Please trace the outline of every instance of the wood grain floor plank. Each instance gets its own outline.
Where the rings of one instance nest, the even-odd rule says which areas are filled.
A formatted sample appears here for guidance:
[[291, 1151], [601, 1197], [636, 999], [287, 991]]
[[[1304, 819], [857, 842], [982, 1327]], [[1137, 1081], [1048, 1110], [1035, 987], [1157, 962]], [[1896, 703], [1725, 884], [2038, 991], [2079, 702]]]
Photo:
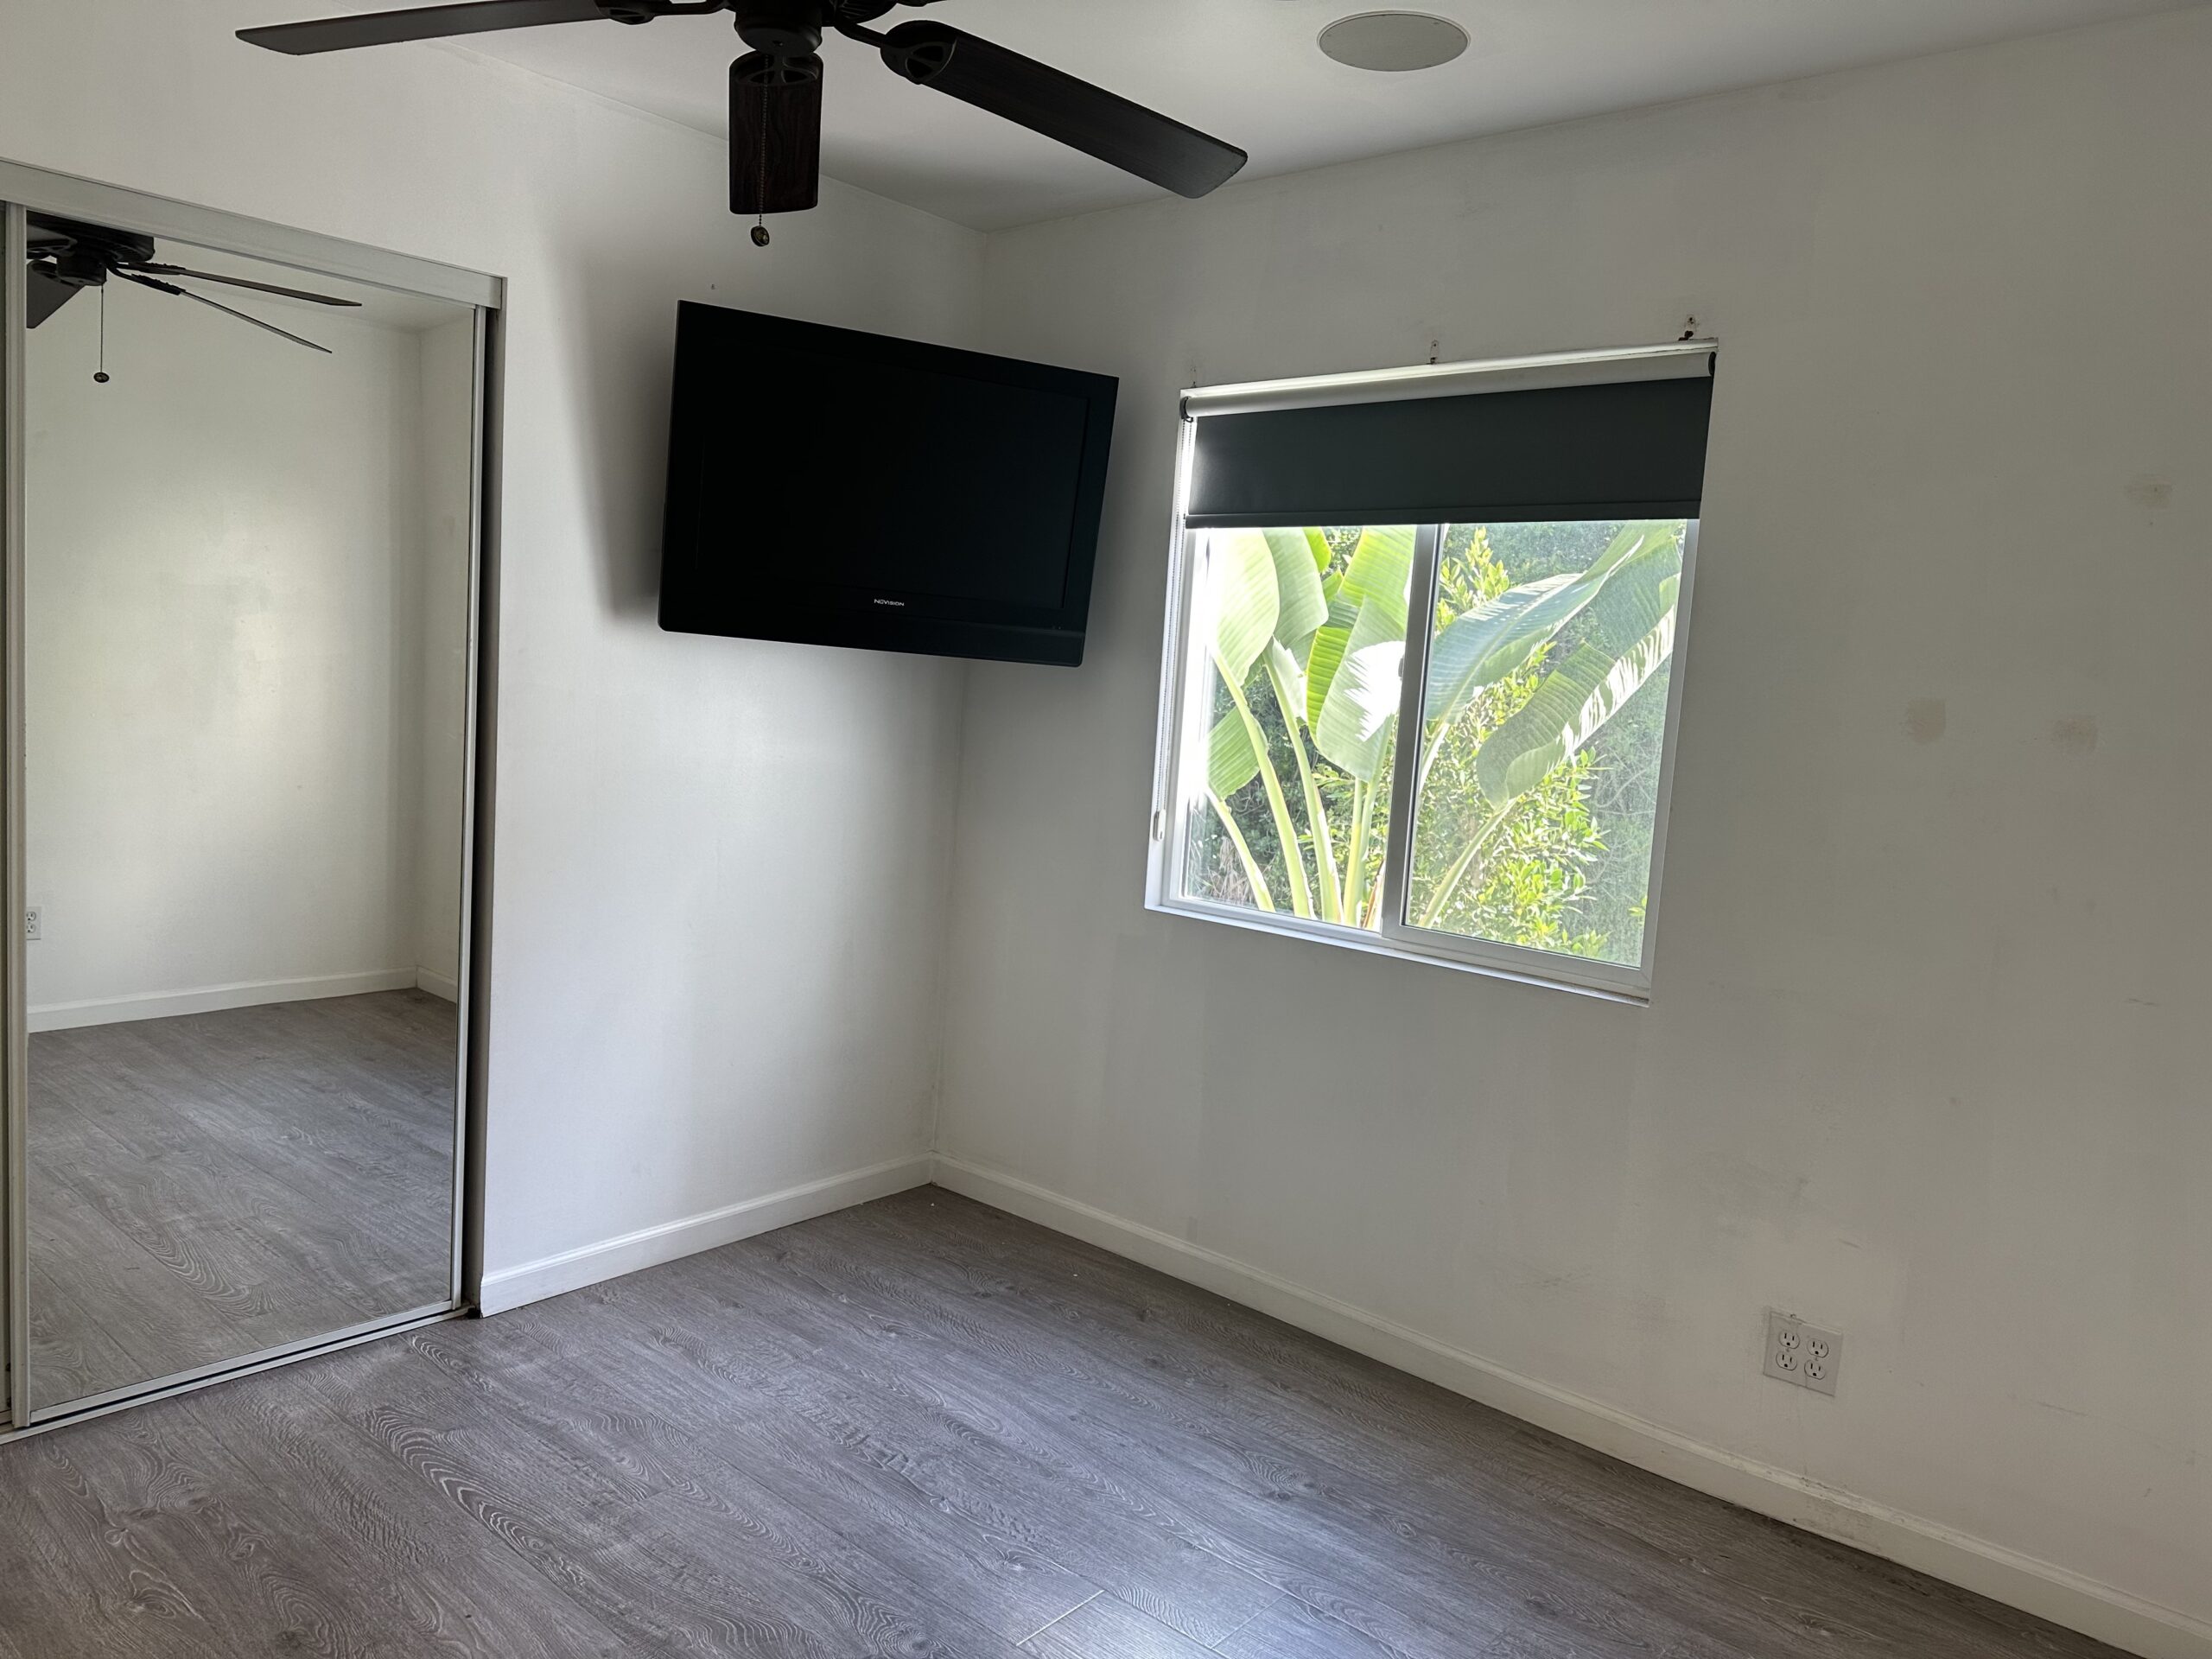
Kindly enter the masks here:
[[[944, 1606], [936, 1588], [925, 1590], [860, 1547], [845, 1527], [823, 1522], [761, 1476], [703, 1455], [633, 1409], [621, 1414], [629, 1430], [616, 1457], [610, 1416], [571, 1411], [542, 1365], [509, 1363], [499, 1371], [479, 1367], [470, 1352], [472, 1333], [445, 1327], [415, 1332], [391, 1346], [408, 1350], [409, 1379], [403, 1389], [370, 1376], [346, 1381], [348, 1394], [379, 1402], [359, 1420], [607, 1625], [636, 1643], [715, 1652], [1011, 1656], [1014, 1647]], [[509, 1467], [533, 1469], [532, 1491], [501, 1478]]]
[[[1319, 1490], [1283, 1465], [1262, 1468], [1230, 1449], [1166, 1440], [1147, 1402], [1089, 1389], [1082, 1356], [1065, 1372], [1014, 1378], [1012, 1389], [985, 1371], [963, 1378], [968, 1363], [958, 1342], [908, 1357], [908, 1367], [925, 1372], [942, 1392], [950, 1383], [991, 1402], [976, 1423], [1042, 1454], [1057, 1446], [1066, 1478], [1090, 1484], [1165, 1524], [1195, 1548], [1237, 1565], [1278, 1592], [1299, 1595], [1406, 1653], [1498, 1651], [1519, 1631], [1517, 1644], [1539, 1652], [1637, 1653], [1642, 1638], [1620, 1633], [1631, 1623], [1665, 1629], [1667, 1621], [1621, 1610], [1614, 1629], [1603, 1616], [1618, 1600], [1597, 1584], [1578, 1586], [1592, 1605], [1582, 1609], [1575, 1642], [1522, 1623], [1521, 1610], [1485, 1592], [1480, 1557], [1465, 1557], [1462, 1573], [1395, 1550], [1376, 1554], [1368, 1530], [1307, 1503]], [[856, 1328], [867, 1329], [871, 1319], [858, 1292], [840, 1296], [859, 1313]], [[900, 1326], [893, 1314], [878, 1336]]]
[[[855, 1330], [881, 1342], [927, 1348], [926, 1368], [933, 1377], [969, 1376], [979, 1389], [995, 1382], [998, 1421], [1080, 1446], [1084, 1465], [1142, 1493], [1204, 1548], [1387, 1643], [1414, 1651], [1456, 1637], [1478, 1652], [1510, 1641], [1592, 1655], [1644, 1655], [1652, 1634], [1685, 1642], [1695, 1632], [1662, 1611], [1639, 1607], [1599, 1578], [1568, 1579], [1571, 1605], [1530, 1606], [1534, 1581], [1516, 1560], [1464, 1541], [1432, 1514], [1342, 1470], [1329, 1467], [1313, 1446], [1292, 1446], [1221, 1413], [1188, 1408], [1142, 1369], [1077, 1341], [1043, 1342], [1014, 1306], [980, 1298], [955, 1304], [919, 1274], [882, 1279], [874, 1253], [855, 1254], [847, 1231], [830, 1226], [778, 1239], [777, 1263], [853, 1308]], [[1031, 1414], [1031, 1399], [1052, 1402], [1049, 1418]], [[1387, 1554], [1375, 1550], [1377, 1537], [1392, 1540]]]
[[[1759, 1654], [1816, 1628], [1855, 1637], [1874, 1652], [1915, 1652], [1912, 1637], [1885, 1633], [1902, 1609], [1882, 1603], [1851, 1605], [1847, 1593], [1832, 1594], [1824, 1617], [1773, 1589], [1793, 1577], [1770, 1577], [1764, 1595], [1713, 1596], [1697, 1575], [1634, 1536], [1610, 1536], [1595, 1522], [1562, 1532], [1538, 1508], [1499, 1534], [1487, 1518], [1459, 1502], [1452, 1480], [1438, 1481], [1410, 1507], [1393, 1483], [1379, 1486], [1361, 1475], [1366, 1458], [1332, 1464], [1324, 1453], [1337, 1438], [1324, 1421], [1301, 1441], [1255, 1434], [1240, 1416], [1225, 1444], [1210, 1414], [1178, 1421], [1173, 1397], [1157, 1396], [1159, 1409], [1141, 1421], [1124, 1418], [1125, 1392], [1141, 1397], [1149, 1382], [1175, 1375], [1186, 1362], [1174, 1351], [1133, 1356], [1139, 1332], [1116, 1332], [1107, 1343], [1070, 1343], [1085, 1363], [1071, 1368], [1064, 1353], [1032, 1379], [1039, 1385], [1090, 1391], [1107, 1428], [1128, 1430], [1151, 1453], [1198, 1459], [1193, 1471], [1205, 1475], [1177, 1495], [1220, 1494], [1238, 1485], [1240, 1459], [1252, 1494], [1312, 1505], [1322, 1529], [1395, 1530], [1392, 1568], [1427, 1580], [1395, 1586], [1392, 1610], [1434, 1622], [1447, 1611], [1427, 1598], [1458, 1596], [1457, 1614], [1471, 1632], [1503, 1616], [1483, 1638], [1546, 1651], [1569, 1629], [1580, 1643], [1633, 1653], [1649, 1635], [1719, 1652]], [[823, 1292], [864, 1304], [872, 1262], [898, 1262], [899, 1298], [917, 1295], [916, 1239], [904, 1237], [875, 1250], [855, 1246], [849, 1235], [887, 1215], [918, 1213], [942, 1196], [915, 1193], [835, 1217], [797, 1235], [790, 1253], [834, 1275], [841, 1249], [861, 1264], [856, 1279], [823, 1283]], [[1023, 1342], [1003, 1343], [977, 1320], [980, 1306], [1006, 1312], [1007, 1299], [965, 1283], [931, 1308], [934, 1319], [957, 1332], [958, 1349], [993, 1348], [993, 1363], [1025, 1369]], [[1968, 1597], [1955, 1632], [1961, 1656], [2020, 1652], [2025, 1630], [2047, 1642], [2048, 1628]], [[1276, 1560], [1245, 1563], [1381, 1638], [1388, 1632], [1359, 1606], [1353, 1586], [1318, 1585], [1344, 1596], [1336, 1605], [1280, 1577], [1301, 1564], [1278, 1535]], [[1840, 1554], [1851, 1564], [1833, 1587], [1864, 1581], [1863, 1558], [1825, 1546], [1790, 1564], [1802, 1572]], [[1541, 1451], [1566, 1444], [1513, 1424], [1516, 1444]], [[1702, 1498], [1707, 1526], [1717, 1517], [1745, 1518]], [[1131, 1270], [1105, 1257], [1096, 1271], [1124, 1279]], [[1515, 1539], [1543, 1540], [1539, 1560]], [[1503, 1421], [1461, 1401], [1465, 1412]], [[1101, 1460], [1127, 1449], [1103, 1446]], [[1035, 1231], [1001, 1217], [996, 1224]], [[1189, 1518], [1220, 1522], [1215, 1512]]]
[[1216, 1651], [1224, 1659], [1388, 1659], [1389, 1650], [1337, 1620], [1328, 1618], [1293, 1598], [1284, 1597], [1260, 1612], [1244, 1626], [1218, 1643]]
[[463, 1656], [474, 1659], [594, 1659], [623, 1653], [626, 1644], [567, 1597], [546, 1594], [546, 1582], [499, 1539], [426, 1492], [413, 1475], [279, 1371], [239, 1381], [217, 1394], [190, 1396], [163, 1407], [188, 1415], [219, 1446], [251, 1492], [280, 1494], [288, 1519], [282, 1547], [318, 1572], [365, 1584], [378, 1602], [367, 1625], [397, 1652]]
[[[99, 1392], [163, 1373], [169, 1356], [203, 1352], [207, 1323], [190, 1299], [179, 1294], [173, 1275], [85, 1198], [68, 1179], [41, 1178], [33, 1171], [27, 1213], [29, 1274], [54, 1293], [29, 1305], [34, 1351], [67, 1352], [73, 1361], [64, 1376]], [[48, 1380], [34, 1370], [29, 1380], [34, 1407], [56, 1405], [79, 1395], [58, 1392], [61, 1379]], [[92, 1362], [96, 1353], [106, 1365], [125, 1364], [111, 1371]]]
[[[46, 1315], [34, 1325], [29, 1366], [56, 1400], [77, 1399], [99, 1391], [107, 1377], [143, 1375], [143, 1366], [151, 1361], [137, 1358], [118, 1338], [125, 1333], [83, 1308], [70, 1288], [47, 1271], [36, 1256], [29, 1263], [28, 1294], [33, 1305], [43, 1307]], [[51, 1255], [57, 1234], [49, 1229], [43, 1234], [40, 1255]]]
[[[605, 1300], [578, 1297], [558, 1319], [511, 1335], [544, 1357], [528, 1369], [537, 1404], [518, 1402], [518, 1408], [582, 1417], [595, 1441], [629, 1466], [664, 1471], [671, 1485], [714, 1481], [700, 1456], [766, 1478], [888, 1567], [924, 1586], [938, 1604], [1003, 1638], [1017, 1640], [1096, 1593], [1097, 1587], [1012, 1535], [933, 1497], [902, 1458], [884, 1455], [880, 1444], [830, 1440], [766, 1389], [740, 1389], [656, 1355], [639, 1363], [634, 1351], [647, 1337]], [[464, 1342], [474, 1333], [465, 1326], [417, 1338]]]
[[[794, 1288], [768, 1260], [742, 1255], [655, 1279], [656, 1298], [686, 1297], [687, 1312], [668, 1323], [679, 1332], [696, 1329], [714, 1307], [754, 1310], [756, 1332], [795, 1334], [804, 1346], [766, 1385], [825, 1433], [893, 1446], [940, 1500], [1025, 1539], [1032, 1547], [1205, 1644], [1232, 1629], [1279, 1592], [1215, 1552], [1111, 1466], [1095, 1466], [1071, 1459], [1049, 1428], [1040, 1433], [994, 1383], [916, 1368], [912, 1357], [880, 1350], [859, 1333], [852, 1306]], [[690, 1357], [717, 1374], [730, 1374], [728, 1357], [693, 1348]]]
[[[946, 1195], [917, 1192], [834, 1219], [842, 1226], [876, 1231], [905, 1263], [957, 1236], [962, 1248], [936, 1254], [962, 1296], [1029, 1305], [1082, 1338], [1091, 1351], [1117, 1356], [1192, 1398], [1233, 1406], [1237, 1420], [1263, 1423], [1300, 1446], [1328, 1447], [1338, 1471], [1374, 1471], [1395, 1492], [1420, 1491], [1421, 1508], [1459, 1529], [1453, 1541], [1543, 1536], [1562, 1507], [1582, 1522], [1535, 1565], [1606, 1576], [1643, 1606], [1751, 1649], [1815, 1629], [1855, 1638], [1873, 1652], [1910, 1655], [1914, 1611], [1933, 1594], [1955, 1603], [1959, 1659], [2012, 1655], [2048, 1631], [2030, 1618], [1789, 1528], [1751, 1516], [1161, 1275], [1131, 1276], [1115, 1258], [1058, 1235], [1039, 1243], [1026, 1223], [952, 1198], [971, 1226], [949, 1229], [931, 1211]], [[1698, 1588], [1716, 1577], [1760, 1588], [1753, 1597], [1714, 1597]]]
[[650, 1501], [598, 1526], [594, 1547], [578, 1559], [611, 1590], [618, 1584], [639, 1636], [667, 1643], [678, 1633], [666, 1626], [668, 1608], [712, 1605], [719, 1611], [725, 1644], [736, 1654], [782, 1654], [796, 1649], [830, 1655], [973, 1656], [975, 1659], [1014, 1659], [1015, 1646], [944, 1608], [929, 1591], [892, 1570], [761, 1481], [709, 1463], [690, 1486]]
[[29, 1039], [29, 1211], [32, 1265], [50, 1292], [31, 1299], [33, 1402], [44, 1408], [442, 1301], [448, 1293], [455, 1014], [452, 1005], [417, 990], [290, 1003], [37, 1033]]
[[[289, 1503], [241, 1482], [236, 1464], [190, 1414], [162, 1402], [120, 1422], [118, 1434], [81, 1443], [88, 1479], [105, 1497], [112, 1515], [168, 1541], [174, 1559], [194, 1566], [210, 1541], [219, 1541], [219, 1570], [194, 1574], [194, 1604], [218, 1629], [225, 1645], [233, 1652], [313, 1652], [340, 1659], [378, 1659], [395, 1646], [385, 1638], [395, 1609], [362, 1551], [333, 1556], [321, 1549]], [[454, 1645], [434, 1638], [419, 1643], [425, 1652], [455, 1652]]]
[[1025, 1641], [1021, 1650], [1039, 1659], [1208, 1659], [1217, 1649], [1204, 1647], [1153, 1618], [1111, 1597], [1103, 1595], [1087, 1602]]
[[1802, 1540], [1165, 1279], [944, 1194], [920, 1192], [817, 1221], [486, 1321], [439, 1326], [0, 1448], [0, 1659], [220, 1659], [318, 1652], [348, 1659], [595, 1659], [682, 1653], [772, 1658], [1194, 1659], [2118, 1659], [2107, 1649], [1847, 1551]]
[[[1194, 1349], [1141, 1324], [1123, 1328], [1090, 1316], [1077, 1301], [1024, 1282], [1029, 1270], [1016, 1268], [1009, 1276], [917, 1272], [912, 1249], [901, 1249], [907, 1283], [918, 1277], [953, 1298], [948, 1316], [987, 1306], [1009, 1331], [1026, 1327], [1033, 1341], [1072, 1338], [1097, 1369], [1085, 1386], [1104, 1386], [1116, 1407], [1132, 1396], [1148, 1403], [1154, 1448], [1165, 1452], [1171, 1439], [1222, 1484], [1309, 1510], [1325, 1528], [1393, 1534], [1398, 1557], [1425, 1559], [1487, 1603], [1533, 1611], [1548, 1622], [1566, 1618], [1592, 1640], [1625, 1639], [1675, 1620], [1681, 1634], [1694, 1632], [1751, 1650], [1797, 1635], [1796, 1624], [1709, 1603], [1662, 1557], [1634, 1539], [1605, 1537], [1600, 1528], [1558, 1536], [1540, 1508], [1511, 1503], [1511, 1491], [1479, 1493], [1480, 1463], [1427, 1454], [1409, 1459], [1389, 1443], [1361, 1444], [1337, 1413], [1306, 1411], [1269, 1376], [1192, 1362]], [[1554, 1606], [1546, 1587], [1562, 1569], [1611, 1588], [1568, 1611]], [[1027, 1344], [1010, 1338], [1000, 1362], [1018, 1366]], [[836, 1228], [805, 1235], [811, 1249], [845, 1236]], [[888, 1208], [844, 1221], [855, 1230], [894, 1212]], [[988, 1339], [972, 1317], [962, 1332], [970, 1342]], [[917, 1242], [910, 1228], [891, 1235], [901, 1248]]]
[[49, 1435], [0, 1451], [0, 1505], [10, 1559], [0, 1579], [0, 1613], [36, 1653], [88, 1659], [214, 1659], [264, 1650], [236, 1618], [235, 1541], [161, 1511], [114, 1473], [118, 1458], [129, 1456], [124, 1429], [92, 1437]]

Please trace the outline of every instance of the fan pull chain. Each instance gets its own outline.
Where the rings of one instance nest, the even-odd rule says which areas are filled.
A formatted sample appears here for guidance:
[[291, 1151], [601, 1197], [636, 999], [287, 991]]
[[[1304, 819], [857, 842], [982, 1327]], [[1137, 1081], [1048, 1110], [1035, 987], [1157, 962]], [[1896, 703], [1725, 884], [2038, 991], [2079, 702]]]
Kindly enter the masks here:
[[765, 223], [765, 211], [767, 166], [768, 119], [768, 99], [765, 92], [761, 99], [761, 115], [759, 151], [759, 177], [756, 203], [758, 215], [756, 225], [751, 233], [752, 239], [756, 246], [765, 248], [771, 245], [771, 235]]
[[105, 347], [106, 298], [107, 288], [103, 283], [99, 289], [99, 359], [93, 380], [97, 384], [105, 385], [110, 383], [111, 378], [105, 369]]

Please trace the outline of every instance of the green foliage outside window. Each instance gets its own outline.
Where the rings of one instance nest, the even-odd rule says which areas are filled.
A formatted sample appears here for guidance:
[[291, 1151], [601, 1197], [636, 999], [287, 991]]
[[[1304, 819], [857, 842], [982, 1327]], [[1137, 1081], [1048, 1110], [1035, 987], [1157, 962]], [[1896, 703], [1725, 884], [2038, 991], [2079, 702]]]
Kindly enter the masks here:
[[[1447, 525], [1440, 551], [1421, 735], [1407, 919], [1418, 927], [1626, 963], [1638, 961], [1685, 531], [1675, 523]], [[1191, 826], [1184, 891], [1191, 896], [1370, 929], [1379, 925], [1414, 537], [1412, 526], [1213, 531], [1206, 549], [1199, 621], [1209, 660], [1205, 806]]]

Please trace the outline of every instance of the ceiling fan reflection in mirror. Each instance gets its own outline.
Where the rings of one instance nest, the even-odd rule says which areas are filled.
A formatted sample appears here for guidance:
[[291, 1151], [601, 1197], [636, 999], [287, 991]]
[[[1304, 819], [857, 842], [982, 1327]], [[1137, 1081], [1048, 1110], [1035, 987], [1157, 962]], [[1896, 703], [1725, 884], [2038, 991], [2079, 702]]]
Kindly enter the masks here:
[[[881, 33], [867, 26], [898, 5], [925, 6], [932, 0], [475, 0], [238, 31], [240, 39], [277, 52], [301, 54], [562, 23], [601, 21], [641, 24], [663, 17], [734, 12], [738, 34], [751, 50], [731, 66], [731, 212], [747, 216], [804, 211], [817, 205], [823, 67], [818, 48], [827, 29], [876, 48], [887, 67], [914, 84], [941, 92], [1188, 198], [1205, 195], [1235, 175], [1248, 159], [1244, 151], [1086, 81], [948, 24], [914, 20]], [[753, 231], [756, 244], [767, 245], [765, 221]]]
[[[359, 302], [240, 277], [200, 271], [160, 261], [152, 237], [40, 213], [28, 215], [26, 325], [31, 330], [40, 327], [82, 290], [99, 289], [104, 310], [106, 285], [111, 277], [166, 295], [192, 300], [308, 348], [327, 354], [327, 347], [183, 286], [177, 280], [207, 283], [333, 307], [358, 307]], [[103, 327], [103, 362], [93, 378], [105, 385]]]

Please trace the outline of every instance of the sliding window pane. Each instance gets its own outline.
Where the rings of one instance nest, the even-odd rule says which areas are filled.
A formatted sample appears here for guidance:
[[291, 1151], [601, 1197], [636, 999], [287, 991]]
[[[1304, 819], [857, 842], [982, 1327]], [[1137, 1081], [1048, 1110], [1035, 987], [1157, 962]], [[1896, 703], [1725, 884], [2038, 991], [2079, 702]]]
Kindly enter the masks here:
[[1424, 696], [1407, 921], [1416, 928], [1630, 966], [1641, 963], [1688, 521], [1460, 524], [1444, 528]]
[[1414, 526], [1330, 526], [1201, 531], [1187, 661], [1183, 799], [1187, 803], [1182, 897], [1369, 930], [1378, 925], [1415, 532]]

